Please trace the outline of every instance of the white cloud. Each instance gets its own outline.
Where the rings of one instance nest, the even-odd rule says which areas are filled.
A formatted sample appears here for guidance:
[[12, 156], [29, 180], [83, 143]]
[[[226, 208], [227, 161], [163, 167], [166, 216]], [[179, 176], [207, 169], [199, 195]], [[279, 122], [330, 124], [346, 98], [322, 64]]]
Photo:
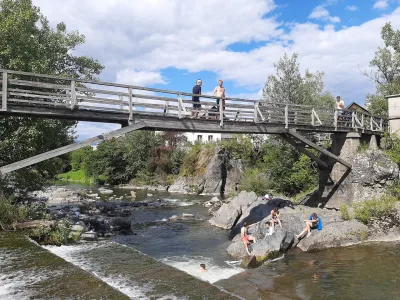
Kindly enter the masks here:
[[121, 128], [121, 125], [117, 124], [104, 123], [86, 122], [79, 122], [76, 130], [78, 134], [78, 140], [82, 140], [97, 136], [117, 129]]
[[329, 22], [336, 23], [340, 22], [340, 18], [336, 16], [335, 17], [331, 16], [328, 10], [322, 6], [316, 6], [309, 16], [310, 19], [318, 19]]
[[153, 84], [166, 84], [166, 81], [164, 80], [159, 72], [143, 71], [138, 71], [130, 69], [125, 69], [118, 72], [116, 76], [116, 82], [119, 83], [140, 86], [145, 86]]
[[388, 4], [388, 0], [377, 0], [374, 4], [373, 8], [378, 9], [384, 9], [388, 8], [389, 2]]
[[358, 9], [358, 7], [354, 5], [348, 5], [347, 7], [346, 5], [346, 10], [351, 11], [357, 11]]

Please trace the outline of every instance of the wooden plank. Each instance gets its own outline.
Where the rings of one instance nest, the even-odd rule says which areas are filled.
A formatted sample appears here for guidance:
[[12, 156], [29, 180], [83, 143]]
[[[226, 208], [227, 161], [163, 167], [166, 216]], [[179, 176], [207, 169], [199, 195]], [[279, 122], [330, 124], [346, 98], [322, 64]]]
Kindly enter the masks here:
[[42, 88], [50, 89], [63, 90], [71, 90], [71, 87], [69, 86], [57, 84], [47, 83], [35, 82], [23, 80], [14, 79], [10, 79], [9, 81], [10, 85], [25, 86], [35, 87]]
[[279, 135], [282, 139], [290, 144], [294, 147], [300, 152], [306, 155], [316, 162], [321, 166], [326, 169], [330, 168], [329, 167], [327, 163], [319, 158], [309, 151], [302, 147], [296, 144], [294, 140], [293, 140], [289, 137], [285, 135]]
[[65, 104], [63, 103], [50, 102], [38, 101], [29, 100], [16, 98], [9, 98], [8, 101], [10, 103], [23, 103], [35, 105], [48, 106], [54, 106], [65, 107]]
[[10, 92], [9, 95], [12, 96], [20, 96], [30, 98], [48, 99], [53, 100], [60, 100], [64, 101], [70, 98], [68, 97], [59, 97], [43, 95], [39, 95], [24, 93], [20, 93]]
[[288, 131], [289, 135], [290, 135], [307, 145], [326, 155], [340, 163], [350, 169], [352, 168], [352, 165], [344, 160], [325, 149], [314, 143], [309, 140], [303, 136], [292, 129], [291, 129]]
[[17, 89], [11, 88], [13, 89], [8, 89], [9, 92], [21, 93], [21, 94], [25, 93], [30, 94], [34, 93], [36, 95], [42, 95], [46, 96], [59, 97], [59, 98], [63, 97], [68, 98], [69, 96], [65, 93], [58, 93], [46, 92], [34, 90]]
[[69, 145], [37, 155], [14, 163], [4, 166], [0, 167], [0, 176], [20, 169], [29, 166], [36, 164], [45, 160], [59, 156], [73, 151], [81, 148], [107, 140], [111, 138], [123, 135], [130, 132], [144, 127], [145, 124], [139, 122], [123, 128], [116, 130], [91, 138], [85, 140], [80, 142]]
[[8, 86], [8, 74], [5, 72], [4, 71], [2, 78], [2, 111], [7, 111], [7, 101], [8, 101], [7, 97], [8, 91], [7, 92]]

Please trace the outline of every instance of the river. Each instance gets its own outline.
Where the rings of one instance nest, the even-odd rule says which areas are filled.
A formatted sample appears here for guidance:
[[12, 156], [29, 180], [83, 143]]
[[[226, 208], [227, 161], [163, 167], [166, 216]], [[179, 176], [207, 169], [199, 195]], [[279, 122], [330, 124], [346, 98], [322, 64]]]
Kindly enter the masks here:
[[[286, 255], [281, 259], [253, 270], [245, 270], [228, 257], [225, 250], [229, 244], [228, 232], [210, 226], [207, 221], [209, 217], [207, 210], [200, 204], [211, 198], [207, 196], [179, 195], [160, 192], [137, 191], [137, 200], [152, 198], [171, 203], [168, 207], [151, 208], [135, 211], [131, 216], [133, 235], [120, 235], [108, 240], [88, 244], [57, 247], [49, 246], [44, 248], [76, 266], [94, 275], [103, 282], [132, 299], [210, 299], [205, 288], [191, 283], [185, 284], [182, 278], [172, 272], [161, 272], [160, 268], [152, 269], [144, 258], [133, 253], [135, 249], [152, 257], [159, 261], [219, 287], [244, 299], [317, 299], [322, 300], [329, 299], [400, 299], [400, 243], [386, 243], [372, 244], [307, 253], [295, 250]], [[181, 216], [184, 213], [194, 214], [193, 220], [171, 222], [167, 219], [173, 215]], [[165, 280], [168, 276], [172, 278], [169, 282], [169, 288], [162, 297], [162, 291], [152, 283]], [[114, 189], [116, 195], [124, 195], [129, 191], [121, 189]], [[205, 263], [208, 271], [203, 273], [199, 269], [199, 263]], [[157, 297], [149, 295], [150, 290], [157, 290]], [[83, 187], [79, 185], [69, 185], [75, 188]], [[172, 282], [179, 282], [173, 289]]]

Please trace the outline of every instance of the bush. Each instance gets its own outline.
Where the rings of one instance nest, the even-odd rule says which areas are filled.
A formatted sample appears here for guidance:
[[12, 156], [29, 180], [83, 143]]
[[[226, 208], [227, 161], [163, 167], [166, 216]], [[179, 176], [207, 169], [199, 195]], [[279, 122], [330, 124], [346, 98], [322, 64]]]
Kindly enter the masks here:
[[383, 218], [388, 216], [391, 214], [398, 199], [390, 195], [386, 195], [379, 199], [375, 199], [369, 200], [353, 205], [355, 216], [357, 220], [365, 224], [371, 223], [372, 218]]
[[67, 173], [57, 175], [57, 179], [69, 181], [74, 182], [86, 182], [90, 183], [92, 180], [86, 176], [84, 170], [80, 169], [81, 170], [67, 172]]
[[15, 224], [19, 222], [22, 222], [26, 220], [28, 215], [28, 210], [26, 206], [19, 204], [13, 203], [15, 202], [8, 198], [0, 198], [0, 228], [3, 229], [8, 229], [15, 228]]
[[55, 245], [59, 246], [65, 244], [76, 241], [74, 237], [70, 234], [71, 230], [70, 224], [66, 222], [59, 222], [51, 224], [50, 226], [41, 226], [35, 229], [28, 234], [30, 238], [31, 238], [40, 244], [49, 245]]
[[208, 164], [215, 153], [215, 144], [210, 143], [206, 144], [197, 144], [193, 145], [184, 157], [180, 174], [183, 176], [195, 176], [203, 174], [206, 170]]
[[343, 220], [351, 220], [352, 218], [352, 216], [351, 216], [347, 205], [346, 204], [342, 204], [344, 205], [341, 205], [340, 210], [341, 216]]
[[242, 191], [252, 191], [256, 193], [258, 195], [262, 195], [266, 194], [269, 190], [269, 186], [268, 181], [265, 175], [266, 174], [259, 173], [261, 172], [257, 169], [250, 169], [246, 171], [245, 171], [242, 182], [239, 186], [239, 190]]
[[369, 148], [369, 144], [364, 142], [361, 142], [357, 149], [357, 152], [363, 154], [361, 153], [365, 153]]
[[400, 138], [399, 138], [395, 135], [390, 135], [387, 131], [382, 138], [381, 143], [382, 146], [385, 152], [390, 158], [391, 160], [399, 165], [400, 165]]

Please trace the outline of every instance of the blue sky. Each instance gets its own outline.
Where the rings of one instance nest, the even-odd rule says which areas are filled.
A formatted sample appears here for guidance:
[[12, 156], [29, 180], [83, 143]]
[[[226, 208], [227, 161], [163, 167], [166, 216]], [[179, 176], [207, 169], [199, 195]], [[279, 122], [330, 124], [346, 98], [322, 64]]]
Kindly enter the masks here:
[[[65, 0], [61, 1], [33, 0], [34, 4], [40, 7], [53, 26], [63, 20], [70, 30], [78, 30], [86, 36], [86, 44], [75, 50], [77, 54], [97, 58], [105, 67], [101, 80], [190, 92], [197, 78], [203, 79], [203, 92], [212, 92], [219, 78], [223, 78], [228, 95], [259, 100], [261, 91], [269, 75], [274, 72], [273, 64], [285, 53], [291, 54], [297, 51], [302, 70], [323, 71], [326, 88], [334, 95], [341, 95], [347, 104], [353, 101], [363, 104], [368, 93], [374, 92], [374, 84], [360, 72], [367, 69], [377, 47], [381, 46], [380, 29], [386, 22], [391, 21], [394, 27], [400, 29], [400, 0], [231, 0], [227, 1], [207, 0], [198, 1], [190, 0]], [[105, 132], [117, 126], [110, 124], [97, 124], [82, 122], [77, 129], [81, 139]]]

